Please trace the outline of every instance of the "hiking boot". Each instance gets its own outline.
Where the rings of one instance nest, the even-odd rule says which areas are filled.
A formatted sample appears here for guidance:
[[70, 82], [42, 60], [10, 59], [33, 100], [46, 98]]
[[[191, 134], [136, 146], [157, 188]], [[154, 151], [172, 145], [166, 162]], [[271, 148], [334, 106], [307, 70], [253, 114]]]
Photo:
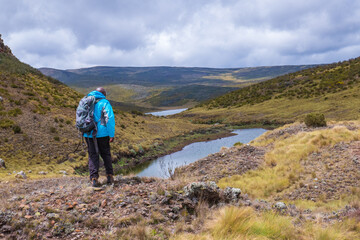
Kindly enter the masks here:
[[107, 184], [109, 185], [114, 184], [114, 178], [112, 174], [108, 174], [110, 175], [107, 175]]
[[94, 178], [93, 178], [91, 182], [92, 183], [92, 187], [100, 187], [101, 186], [99, 182], [98, 183], [98, 179]]

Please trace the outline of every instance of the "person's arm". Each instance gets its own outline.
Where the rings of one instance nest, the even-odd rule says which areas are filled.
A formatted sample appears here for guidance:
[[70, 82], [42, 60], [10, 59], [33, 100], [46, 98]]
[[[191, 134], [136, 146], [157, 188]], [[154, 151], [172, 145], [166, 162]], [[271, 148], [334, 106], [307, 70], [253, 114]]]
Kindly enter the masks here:
[[108, 121], [106, 125], [107, 130], [110, 138], [110, 142], [112, 142], [114, 141], [115, 129], [115, 118], [113, 110], [109, 102], [108, 104], [106, 104], [105, 110], [107, 113], [108, 117]]

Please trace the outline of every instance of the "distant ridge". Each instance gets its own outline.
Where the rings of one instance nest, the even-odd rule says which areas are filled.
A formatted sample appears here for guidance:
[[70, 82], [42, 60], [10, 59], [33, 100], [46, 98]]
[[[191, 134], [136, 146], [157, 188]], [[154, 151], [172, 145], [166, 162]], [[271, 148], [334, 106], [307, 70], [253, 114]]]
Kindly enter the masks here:
[[109, 96], [112, 100], [119, 102], [125, 102], [142, 106], [151, 107], [177, 107], [193, 105], [202, 101], [210, 99], [245, 86], [270, 79], [277, 76], [305, 69], [316, 66], [317, 65], [300, 65], [298, 66], [281, 66], [265, 67], [243, 68], [213, 68], [191, 67], [169, 67], [165, 66], [155, 67], [116, 67], [100, 66], [87, 68], [63, 70], [48, 68], [40, 68], [39, 70], [44, 74], [53, 77], [83, 93], [94, 87], [101, 85], [106, 86], [116, 93]]

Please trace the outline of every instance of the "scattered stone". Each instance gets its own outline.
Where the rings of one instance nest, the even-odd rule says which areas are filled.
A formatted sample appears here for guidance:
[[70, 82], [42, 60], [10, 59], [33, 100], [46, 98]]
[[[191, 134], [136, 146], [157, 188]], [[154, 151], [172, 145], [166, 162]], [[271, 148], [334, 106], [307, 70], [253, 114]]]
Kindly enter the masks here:
[[28, 173], [32, 173], [32, 170], [29, 170]]
[[285, 203], [281, 202], [276, 202], [278, 203], [275, 203], [274, 207], [279, 210], [283, 210], [288, 208], [287, 207]]
[[65, 171], [63, 170], [60, 170], [59, 173], [64, 175], [68, 175], [69, 174]]
[[26, 174], [22, 171], [21, 171], [15, 175], [16, 178], [20, 178], [25, 179], [27, 178]]
[[47, 175], [47, 172], [41, 171], [37, 173], [40, 175]]
[[0, 166], [1, 168], [5, 168], [6, 169], [5, 161], [4, 160], [0, 158]]
[[101, 203], [101, 207], [104, 208], [107, 206], [107, 201], [105, 198]]
[[2, 225], [1, 232], [4, 233], [10, 233], [12, 231], [12, 227], [8, 225], [4, 225], [3, 227]]
[[54, 213], [49, 213], [46, 215], [47, 219], [52, 220], [56, 220], [60, 218], [60, 216], [58, 214]]

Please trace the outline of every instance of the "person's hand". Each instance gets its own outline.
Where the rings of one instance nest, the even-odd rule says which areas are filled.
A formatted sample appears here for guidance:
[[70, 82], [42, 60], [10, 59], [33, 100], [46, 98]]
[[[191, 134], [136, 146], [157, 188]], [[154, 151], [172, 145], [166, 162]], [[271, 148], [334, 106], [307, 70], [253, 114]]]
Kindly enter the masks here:
[[114, 137], [111, 137], [109, 141], [110, 143], [114, 142]]

